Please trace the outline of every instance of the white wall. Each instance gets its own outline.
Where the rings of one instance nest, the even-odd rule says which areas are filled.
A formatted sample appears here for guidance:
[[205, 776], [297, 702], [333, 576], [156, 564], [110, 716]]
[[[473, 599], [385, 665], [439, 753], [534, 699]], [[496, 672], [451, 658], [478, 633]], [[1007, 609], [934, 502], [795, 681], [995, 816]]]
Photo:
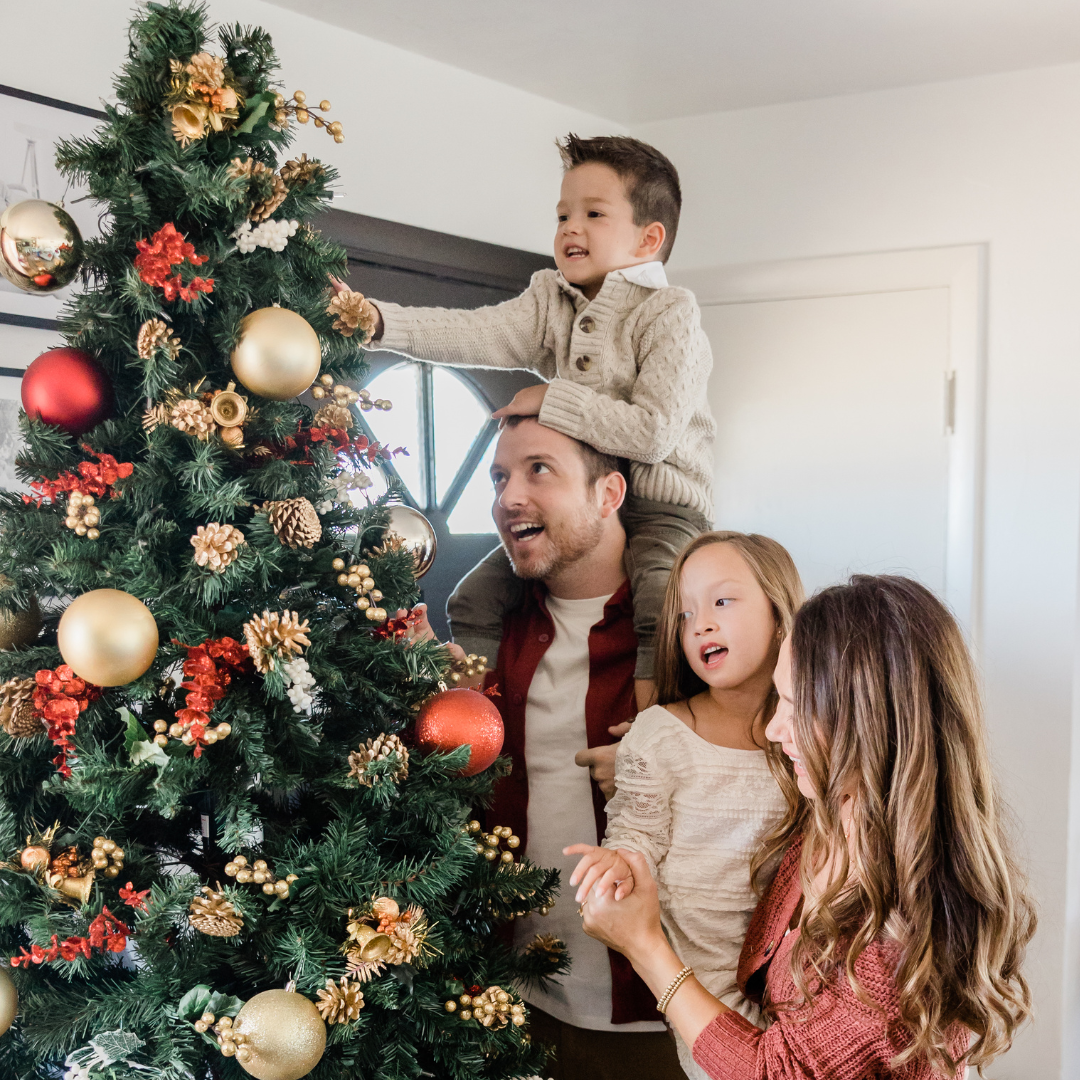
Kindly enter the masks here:
[[[1036, 1021], [990, 1075], [1000, 1078], [1080, 1077], [1080, 853], [1069, 863], [1070, 810], [1076, 849], [1080, 756], [1074, 749], [1078, 530], [1080, 502], [1080, 64], [963, 81], [652, 123], [634, 129], [673, 158], [683, 177], [685, 210], [671, 266], [680, 268], [986, 241], [990, 247], [983, 669], [997, 771], [1018, 819], [1021, 847], [1040, 906], [1040, 929], [1028, 964], [1036, 997]], [[783, 431], [762, 435], [783, 440]]]
[[[302, 88], [311, 100], [330, 99], [332, 116], [343, 123], [347, 140], [342, 145], [309, 127], [298, 147], [335, 165], [342, 174], [343, 209], [477, 239], [550, 253], [560, 170], [554, 139], [572, 129], [582, 134], [610, 133], [618, 124], [257, 0], [212, 0], [210, 14], [217, 22], [261, 25], [273, 35], [286, 92]], [[126, 28], [134, 5], [128, 0], [50, 0], [44, 23], [41, 4], [2, 2], [3, 40], [20, 44], [5, 51], [0, 83], [92, 107], [111, 95], [113, 75], [126, 57]]]

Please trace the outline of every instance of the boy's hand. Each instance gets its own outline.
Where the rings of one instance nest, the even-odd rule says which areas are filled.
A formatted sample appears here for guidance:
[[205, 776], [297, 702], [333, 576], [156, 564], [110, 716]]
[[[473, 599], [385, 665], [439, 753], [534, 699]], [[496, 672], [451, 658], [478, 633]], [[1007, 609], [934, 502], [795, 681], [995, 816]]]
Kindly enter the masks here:
[[[575, 765], [589, 769], [591, 778], [596, 782], [606, 800], [610, 800], [616, 792], [615, 777], [615, 760], [617, 745], [611, 744], [578, 751], [575, 757]], [[628, 721], [608, 728], [609, 734], [620, 738], [630, 730], [632, 724]]]
[[[368, 302], [376, 313], [376, 324], [370, 340], [376, 340], [381, 339], [384, 331], [384, 325], [381, 313], [377, 305], [368, 298]], [[330, 275], [329, 278], [333, 292], [339, 294], [352, 291], [347, 284], [336, 278]]]
[[509, 404], [493, 412], [492, 417], [503, 421], [512, 416], [538, 416], [544, 401], [547, 388], [547, 384], [544, 383], [527, 387], [518, 392]]
[[570, 877], [570, 886], [580, 884], [576, 896], [576, 902], [581, 903], [592, 894], [597, 898], [603, 897], [608, 891], [614, 889], [614, 899], [618, 901], [632, 893], [634, 888], [634, 876], [630, 867], [619, 851], [583, 844], [566, 847], [563, 854], [579, 854], [583, 856]]

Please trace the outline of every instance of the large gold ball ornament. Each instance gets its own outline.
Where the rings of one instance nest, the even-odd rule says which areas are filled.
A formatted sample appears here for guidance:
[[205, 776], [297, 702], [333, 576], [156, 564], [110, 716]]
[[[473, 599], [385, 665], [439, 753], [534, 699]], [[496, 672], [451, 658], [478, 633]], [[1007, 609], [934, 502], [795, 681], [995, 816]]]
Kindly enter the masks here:
[[18, 648], [34, 643], [42, 627], [41, 613], [36, 598], [33, 598], [26, 610], [0, 608], [0, 650]]
[[299, 1080], [313, 1070], [323, 1056], [326, 1043], [326, 1027], [315, 1004], [301, 994], [284, 990], [271, 990], [256, 995], [243, 1006], [233, 1024], [233, 1030], [246, 1036], [246, 1044], [251, 1052], [249, 1060], [240, 1062], [242, 1068], [258, 1080]]
[[318, 376], [322, 358], [321, 347], [318, 336], [308, 322], [296, 312], [280, 307], [267, 307], [252, 312], [242, 320], [240, 341], [231, 355], [232, 368], [238, 380], [249, 390], [262, 397], [282, 401], [292, 399], [307, 390]]
[[58, 629], [58, 646], [64, 660], [79, 677], [100, 686], [117, 686], [129, 683], [143, 674], [153, 662], [159, 645], [158, 629], [152, 614], [142, 602], [130, 594], [117, 589], [99, 589], [82, 594], [70, 604], [61, 617]]
[[74, 280], [83, 259], [83, 241], [75, 222], [62, 207], [36, 198], [11, 205], [0, 214], [0, 274], [23, 291], [30, 293], [50, 293], [62, 288]]
[[0, 1037], [11, 1027], [18, 1011], [18, 995], [14, 983], [6, 970], [0, 967]]
[[434, 561], [437, 548], [436, 535], [430, 522], [417, 510], [405, 504], [396, 504], [388, 507], [390, 521], [386, 535], [389, 540], [394, 535], [401, 540], [406, 548], [412, 552], [415, 561], [417, 578], [422, 577], [431, 567]]

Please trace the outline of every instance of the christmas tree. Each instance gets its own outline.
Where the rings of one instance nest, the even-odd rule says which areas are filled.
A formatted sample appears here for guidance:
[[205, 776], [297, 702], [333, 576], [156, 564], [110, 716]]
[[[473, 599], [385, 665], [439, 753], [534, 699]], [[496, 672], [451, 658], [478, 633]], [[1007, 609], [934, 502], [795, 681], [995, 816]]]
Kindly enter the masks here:
[[[343, 131], [299, 91], [287, 99], [274, 84], [276, 60], [266, 32], [233, 26], [213, 33], [202, 5], [147, 4], [131, 24], [129, 60], [116, 81], [117, 103], [93, 138], [62, 143], [57, 160], [65, 174], [86, 184], [103, 213], [102, 237], [86, 241], [81, 270], [87, 287], [64, 310], [65, 347], [43, 355], [26, 374], [19, 473], [30, 494], [0, 493], [0, 1014], [17, 1012], [0, 1043], [0, 1076], [126, 1080], [457, 1077], [518, 1077], [543, 1070], [544, 1049], [529, 1042], [519, 987], [565, 968], [565, 950], [549, 936], [515, 949], [504, 929], [515, 916], [552, 904], [558, 876], [524, 861], [509, 830], [471, 820], [501, 774], [488, 697], [447, 687], [453, 663], [446, 647], [413, 635], [419, 554], [392, 527], [408, 507], [348, 497], [389, 452], [360, 434], [357, 410], [384, 406], [361, 391], [372, 309], [358, 292], [332, 296], [327, 277], [346, 274], [345, 252], [308, 224], [328, 202], [335, 170], [302, 154], [282, 161], [295, 123], [313, 122], [338, 142]], [[80, 255], [77, 237], [52, 249], [28, 243], [20, 249], [27, 291], [54, 287]], [[313, 408], [297, 400], [312, 384]]]

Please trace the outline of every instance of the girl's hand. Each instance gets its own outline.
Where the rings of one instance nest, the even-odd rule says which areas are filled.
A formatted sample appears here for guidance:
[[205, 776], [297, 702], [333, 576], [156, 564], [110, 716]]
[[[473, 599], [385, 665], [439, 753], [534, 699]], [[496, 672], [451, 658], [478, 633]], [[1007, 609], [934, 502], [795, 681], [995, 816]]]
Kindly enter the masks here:
[[619, 853], [628, 865], [634, 877], [635, 885], [633, 893], [620, 902], [611, 895], [598, 896], [594, 893], [587, 898], [582, 908], [583, 927], [586, 933], [626, 956], [639, 971], [650, 968], [655, 958], [671, 952], [662, 928], [657, 890], [644, 857], [635, 852], [623, 850]]
[[[376, 313], [376, 324], [372, 333], [371, 341], [380, 340], [384, 330], [384, 325], [381, 313], [377, 305], [369, 299], [368, 301]], [[346, 283], [337, 278], [332, 275], [328, 275], [334, 295], [353, 291]]]
[[538, 416], [545, 398], [547, 387], [546, 382], [524, 388], [517, 393], [509, 404], [493, 412], [492, 417], [501, 421], [511, 416]]
[[564, 849], [564, 854], [579, 854], [583, 856], [570, 877], [571, 886], [581, 883], [575, 898], [580, 905], [586, 898], [600, 898], [614, 888], [614, 900], [619, 901], [634, 891], [634, 878], [630, 867], [619, 851], [590, 845], [580, 844]]

